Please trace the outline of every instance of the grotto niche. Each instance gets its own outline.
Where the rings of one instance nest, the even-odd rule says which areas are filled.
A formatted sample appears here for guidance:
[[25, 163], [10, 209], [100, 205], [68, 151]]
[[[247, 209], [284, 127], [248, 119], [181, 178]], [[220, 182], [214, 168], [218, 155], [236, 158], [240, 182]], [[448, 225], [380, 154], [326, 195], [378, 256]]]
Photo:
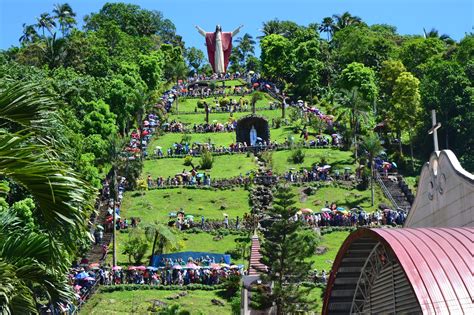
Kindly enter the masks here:
[[259, 115], [254, 114], [250, 114], [241, 118], [237, 121], [236, 132], [236, 141], [242, 143], [246, 143], [249, 147], [253, 141], [257, 144], [265, 141], [268, 143], [270, 140], [270, 131], [268, 121], [263, 117]]

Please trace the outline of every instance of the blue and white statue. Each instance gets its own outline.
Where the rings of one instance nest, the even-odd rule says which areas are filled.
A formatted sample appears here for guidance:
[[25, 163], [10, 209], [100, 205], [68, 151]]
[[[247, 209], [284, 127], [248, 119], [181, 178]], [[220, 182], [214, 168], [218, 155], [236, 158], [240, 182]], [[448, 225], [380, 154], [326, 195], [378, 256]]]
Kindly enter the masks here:
[[254, 126], [252, 124], [252, 127], [250, 131], [250, 144], [251, 146], [255, 146], [257, 142], [257, 132]]

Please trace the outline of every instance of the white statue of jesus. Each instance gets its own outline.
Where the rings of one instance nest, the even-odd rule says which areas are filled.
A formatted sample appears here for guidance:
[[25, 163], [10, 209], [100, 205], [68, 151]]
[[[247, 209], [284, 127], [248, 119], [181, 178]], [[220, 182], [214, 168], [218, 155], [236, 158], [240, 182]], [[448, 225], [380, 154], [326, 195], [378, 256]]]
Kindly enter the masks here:
[[209, 61], [212, 67], [214, 72], [218, 74], [225, 73], [229, 59], [232, 47], [232, 37], [236, 35], [240, 30], [241, 26], [232, 32], [222, 32], [221, 26], [217, 24], [215, 32], [206, 32], [197, 25], [196, 28], [200, 34], [206, 38], [206, 43]]
[[252, 127], [250, 131], [250, 144], [251, 146], [255, 146], [257, 141], [257, 132], [254, 126], [252, 124]]

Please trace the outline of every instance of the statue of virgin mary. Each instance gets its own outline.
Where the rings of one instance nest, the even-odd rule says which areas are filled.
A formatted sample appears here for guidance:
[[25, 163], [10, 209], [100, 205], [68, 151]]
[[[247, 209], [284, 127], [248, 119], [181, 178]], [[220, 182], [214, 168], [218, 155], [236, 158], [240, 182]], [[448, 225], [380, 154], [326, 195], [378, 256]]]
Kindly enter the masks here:
[[250, 144], [251, 146], [255, 146], [257, 141], [257, 132], [254, 126], [252, 124], [252, 127], [250, 131]]

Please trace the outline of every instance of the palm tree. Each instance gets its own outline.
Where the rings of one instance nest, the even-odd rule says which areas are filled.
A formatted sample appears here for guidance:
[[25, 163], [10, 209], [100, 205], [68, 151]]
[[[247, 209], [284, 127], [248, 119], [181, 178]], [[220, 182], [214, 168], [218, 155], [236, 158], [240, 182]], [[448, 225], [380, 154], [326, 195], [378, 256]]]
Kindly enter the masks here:
[[361, 18], [357, 16], [353, 16], [348, 12], [347, 11], [340, 15], [333, 15], [333, 17], [335, 21], [335, 23], [333, 27], [332, 34], [345, 28], [346, 27], [353, 25], [359, 25], [363, 23]]
[[174, 232], [168, 227], [160, 223], [154, 222], [156, 223], [145, 226], [145, 235], [149, 241], [153, 242], [152, 251], [152, 255], [150, 258], [150, 266], [152, 263], [153, 255], [162, 254], [168, 251], [174, 250], [178, 250], [183, 247], [181, 243]]
[[42, 29], [42, 34], [44, 38], [45, 35], [45, 29], [47, 29], [50, 34], [52, 30], [56, 25], [56, 24], [53, 17], [48, 13], [42, 13], [38, 19], [37, 17], [37, 22], [36, 26], [38, 29]]
[[256, 43], [252, 36], [250, 34], [246, 33], [245, 33], [243, 37], [240, 37], [235, 40], [239, 45], [238, 46], [241, 53], [244, 61], [246, 60], [248, 54], [254, 54], [255, 48], [254, 46]]
[[343, 94], [342, 100], [335, 105], [334, 109], [338, 114], [338, 120], [345, 121], [349, 123], [349, 128], [350, 138], [348, 142], [352, 142], [354, 146], [354, 150], [355, 160], [359, 159], [358, 158], [358, 143], [357, 139], [361, 121], [367, 121], [368, 117], [368, 113], [367, 111], [370, 106], [359, 94], [356, 86], [349, 91], [347, 90], [342, 90]]
[[263, 27], [261, 30], [263, 34], [262, 36], [256, 37], [260, 39], [266, 36], [273, 34], [283, 35], [283, 32], [281, 28], [281, 24], [279, 20], [278, 19], [274, 19], [263, 23]]
[[264, 98], [264, 94], [261, 92], [257, 91], [252, 94], [251, 100], [252, 114], [255, 114], [256, 112], [256, 105], [257, 101], [262, 100]]
[[56, 68], [62, 65], [67, 55], [66, 42], [65, 38], [57, 38], [56, 33], [53, 33], [51, 37], [46, 38], [44, 42], [41, 42], [41, 45], [37, 45], [41, 51], [44, 58], [50, 68]]
[[370, 178], [371, 192], [371, 205], [374, 206], [374, 189], [373, 185], [374, 169], [374, 161], [375, 157], [379, 155], [383, 150], [380, 140], [377, 134], [372, 132], [366, 136], [362, 138], [361, 146], [363, 149], [369, 161], [371, 174]]
[[75, 19], [76, 14], [68, 3], [63, 3], [65, 4], [56, 4], [54, 10], [53, 8], [53, 13], [56, 15], [53, 17], [57, 19], [60, 26], [62, 35], [63, 37], [68, 34], [69, 29], [76, 24], [76, 20]]
[[[123, 160], [121, 157], [122, 149], [126, 143], [125, 139], [116, 136], [109, 139], [109, 146], [108, 159], [112, 169], [112, 186], [111, 192], [114, 200], [114, 204], [117, 203], [119, 201], [118, 196], [119, 196], [118, 183], [118, 171], [123, 165]], [[113, 233], [112, 237], [113, 243], [113, 266], [117, 266], [117, 253], [116, 230], [116, 216], [115, 205], [114, 205], [113, 218]]]
[[34, 215], [37, 224], [34, 229], [20, 226], [20, 221], [11, 210], [0, 212], [0, 313], [36, 313], [36, 306], [40, 298], [44, 298], [53, 304], [70, 301], [74, 298], [65, 277], [69, 263], [68, 256], [75, 252], [77, 241], [87, 234], [85, 223], [92, 207], [95, 192], [90, 185], [81, 180], [71, 168], [58, 160], [58, 153], [53, 149], [47, 133], [53, 124], [51, 118], [54, 114], [53, 110], [63, 106], [42, 90], [47, 90], [32, 84], [18, 83], [5, 88], [0, 88], [0, 119], [5, 122], [4, 126], [14, 126], [15, 133], [5, 128], [0, 130], [0, 175], [22, 186], [31, 196], [35, 203]]
[[51, 242], [47, 234], [41, 234], [25, 230], [19, 219], [12, 214], [13, 212], [1, 211], [0, 216], [0, 314], [26, 314], [37, 313], [36, 307], [39, 297], [36, 292], [40, 292], [55, 304], [71, 301], [74, 297], [64, 272], [68, 268], [67, 261], [63, 259], [52, 249]]
[[426, 32], [425, 28], [423, 28], [424, 38], [437, 38], [441, 40], [447, 44], [451, 45], [455, 43], [455, 42], [449, 35], [445, 34], [440, 35], [438, 30], [437, 30], [434, 28], [433, 28], [428, 32]]
[[38, 35], [34, 26], [35, 25], [28, 25], [24, 23], [23, 24], [23, 33], [21, 37], [19, 39], [20, 42], [24, 44], [27, 43], [31, 43], [35, 41], [38, 37]]
[[319, 27], [319, 31], [321, 32], [325, 32], [327, 35], [328, 42], [332, 36], [332, 34], [334, 26], [334, 20], [330, 17], [324, 17], [321, 24]]
[[[165, 71], [169, 73], [170, 73], [172, 80], [176, 83], [178, 83], [179, 79], [185, 78], [188, 72], [188, 69], [184, 61], [175, 61], [177, 62], [172, 62], [167, 65], [168, 71]], [[176, 100], [175, 98], [176, 104], [176, 108], [177, 114], [179, 111], [178, 98], [178, 94], [176, 94]]]

